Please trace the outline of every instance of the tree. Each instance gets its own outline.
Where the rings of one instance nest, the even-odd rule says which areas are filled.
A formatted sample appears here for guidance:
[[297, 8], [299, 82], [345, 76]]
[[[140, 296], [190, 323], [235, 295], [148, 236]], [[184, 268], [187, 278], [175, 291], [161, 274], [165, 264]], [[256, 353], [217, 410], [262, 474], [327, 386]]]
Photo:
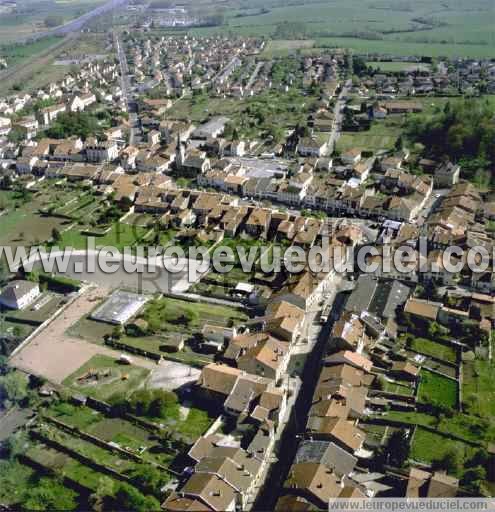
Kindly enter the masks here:
[[71, 510], [75, 509], [77, 505], [76, 498], [76, 493], [63, 485], [58, 480], [49, 478], [42, 478], [33, 486], [28, 487], [21, 501], [23, 509], [32, 510]]
[[160, 489], [166, 484], [168, 480], [167, 476], [163, 472], [148, 464], [143, 463], [137, 466], [131, 471], [129, 475], [135, 485], [142, 489], [147, 493], [160, 495]]
[[0, 259], [0, 285], [3, 285], [8, 279], [10, 273], [6, 262], [4, 259]]
[[22, 373], [15, 371], [11, 371], [8, 373], [0, 377], [0, 396], [3, 395], [10, 401], [17, 403], [25, 399], [28, 394], [28, 380]]
[[44, 23], [46, 27], [51, 28], [57, 27], [63, 24], [64, 20], [62, 16], [54, 15], [50, 15], [45, 18]]
[[144, 495], [134, 487], [126, 483], [120, 483], [115, 494], [115, 500], [119, 508], [123, 510], [131, 510], [134, 512], [150, 512], [160, 510], [160, 503], [153, 497]]
[[487, 475], [484, 467], [480, 466], [475, 466], [475, 467], [467, 469], [462, 477], [461, 484], [467, 488], [471, 492], [478, 495], [481, 494], [481, 489], [483, 481], [486, 480]]
[[18, 126], [14, 126], [10, 131], [8, 135], [7, 136], [8, 141], [15, 144], [19, 144], [25, 140], [26, 138], [26, 129]]
[[102, 476], [99, 480], [96, 490], [89, 498], [89, 504], [91, 505], [92, 509], [98, 512], [108, 509], [107, 505], [108, 497], [113, 496], [115, 483], [110, 477], [106, 476]]
[[11, 177], [7, 175], [8, 176], [4, 176], [0, 181], [0, 188], [3, 190], [9, 190], [12, 188], [13, 182]]
[[463, 463], [463, 458], [457, 450], [453, 449], [449, 449], [443, 456], [433, 462], [434, 469], [440, 469], [444, 470], [448, 473], [453, 474], [457, 474], [459, 471]]
[[53, 241], [58, 242], [62, 239], [61, 234], [59, 230], [55, 227], [52, 229], [51, 236], [53, 240]]
[[408, 456], [409, 450], [409, 444], [405, 432], [401, 430], [398, 430], [393, 432], [389, 438], [387, 445], [386, 452], [389, 458], [390, 462], [400, 467], [404, 464]]

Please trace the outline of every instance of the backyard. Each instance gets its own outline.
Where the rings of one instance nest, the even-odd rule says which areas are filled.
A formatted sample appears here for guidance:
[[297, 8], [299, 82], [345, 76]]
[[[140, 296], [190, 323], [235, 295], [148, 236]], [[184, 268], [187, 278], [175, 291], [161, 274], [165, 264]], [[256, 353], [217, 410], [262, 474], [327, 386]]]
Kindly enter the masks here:
[[452, 363], [456, 363], [457, 357], [456, 350], [450, 345], [444, 344], [425, 338], [413, 338], [410, 343], [410, 347], [413, 351], [445, 361]]
[[420, 374], [420, 381], [418, 393], [418, 399], [420, 402], [441, 404], [447, 407], [455, 408], [457, 404], [457, 388], [458, 386], [456, 381], [433, 372], [423, 369]]
[[446, 454], [454, 450], [464, 459], [468, 458], [474, 453], [475, 448], [465, 443], [454, 440], [447, 436], [439, 433], [434, 433], [419, 427], [416, 430], [412, 442], [410, 454], [410, 458], [416, 461], [429, 464], [440, 459]]
[[353, 148], [358, 148], [364, 151], [369, 151], [375, 153], [379, 150], [389, 150], [393, 148], [401, 129], [402, 121], [402, 116], [395, 116], [387, 119], [373, 122], [369, 130], [357, 132], [343, 132], [337, 143], [337, 151], [344, 152]]

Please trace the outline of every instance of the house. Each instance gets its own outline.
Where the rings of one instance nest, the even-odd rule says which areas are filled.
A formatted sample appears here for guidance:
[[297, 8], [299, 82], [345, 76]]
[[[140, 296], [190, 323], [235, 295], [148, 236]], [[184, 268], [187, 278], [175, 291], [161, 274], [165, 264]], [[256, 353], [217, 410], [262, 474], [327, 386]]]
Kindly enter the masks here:
[[22, 128], [26, 131], [26, 138], [29, 140], [36, 136], [39, 127], [39, 123], [35, 116], [26, 116], [18, 120], [15, 125]]
[[[197, 510], [209, 510], [221, 512], [230, 512], [235, 510], [236, 497], [236, 493], [235, 489], [216, 474], [204, 473], [201, 472], [192, 474], [180, 491], [180, 496], [184, 496], [195, 499], [201, 504]], [[176, 500], [177, 496], [174, 492], [164, 503], [165, 510], [168, 510], [168, 504], [169, 500]]]
[[23, 309], [31, 304], [40, 294], [40, 290], [38, 284], [33, 282], [16, 280], [8, 284], [2, 291], [0, 298], [0, 304], [8, 308], [18, 310]]
[[273, 337], [269, 336], [262, 340], [255, 346], [245, 351], [245, 353], [238, 358], [237, 363], [238, 368], [250, 374], [257, 375], [271, 379], [277, 380], [284, 374], [288, 364], [290, 356], [289, 343], [278, 340]]
[[322, 464], [311, 462], [303, 462], [293, 464], [284, 485], [284, 492], [289, 494], [298, 496], [303, 498], [312, 504], [317, 510], [327, 509], [330, 498], [339, 496], [343, 488], [343, 481], [330, 469]]
[[345, 450], [355, 455], [362, 447], [366, 438], [365, 432], [356, 427], [353, 422], [337, 417], [320, 417], [314, 416], [309, 418], [306, 429], [308, 434], [314, 439], [321, 440], [319, 439], [332, 441]]
[[118, 158], [119, 154], [119, 150], [116, 141], [99, 141], [95, 138], [89, 138], [86, 142], [85, 148], [87, 161], [90, 162], [98, 163], [110, 161], [113, 161]]
[[66, 105], [63, 103], [61, 103], [42, 109], [39, 114], [41, 121], [43, 125], [48, 126], [52, 122], [62, 113], [66, 112]]
[[361, 160], [362, 156], [362, 152], [360, 149], [356, 148], [352, 148], [348, 150], [341, 154], [341, 159], [344, 164], [351, 165], [355, 165]]
[[358, 316], [354, 314], [343, 314], [339, 320], [334, 323], [331, 333], [331, 343], [337, 348], [341, 350], [352, 350], [360, 353], [364, 347], [366, 338], [365, 331], [365, 327]]
[[151, 145], [155, 145], [160, 143], [161, 135], [159, 131], [155, 130], [151, 130], [148, 134], [148, 143]]
[[419, 317], [427, 320], [436, 321], [438, 317], [442, 304], [414, 298], [407, 299], [407, 301], [404, 308], [404, 312], [413, 316]]
[[436, 188], [449, 188], [455, 185], [459, 182], [461, 169], [460, 166], [449, 161], [443, 163], [435, 169], [434, 174], [434, 184]]
[[421, 369], [417, 367], [408, 361], [395, 361], [392, 366], [390, 370], [390, 375], [400, 380], [415, 381], [418, 377]]
[[329, 356], [324, 360], [324, 364], [327, 366], [346, 364], [358, 369], [360, 369], [366, 372], [370, 372], [373, 366], [373, 364], [369, 359], [362, 355], [348, 350], [344, 350], [336, 353]]
[[271, 218], [271, 212], [269, 209], [259, 208], [253, 208], [250, 213], [248, 218], [245, 224], [245, 229], [246, 233], [255, 238], [266, 238], [267, 236]]
[[326, 152], [328, 148], [328, 143], [324, 141], [318, 140], [316, 138], [308, 137], [304, 137], [299, 140], [297, 147], [297, 151], [301, 156], [306, 157], [318, 157], [323, 156]]
[[10, 118], [4, 117], [0, 117], [0, 136], [7, 136], [11, 129], [11, 122]]
[[408, 498], [452, 498], [456, 497], [459, 486], [459, 481], [454, 477], [448, 475], [444, 472], [437, 471], [433, 473], [413, 467], [409, 471], [407, 485], [405, 496]]
[[229, 121], [228, 117], [219, 116], [211, 119], [199, 127], [195, 129], [192, 135], [193, 138], [202, 139], [217, 138], [223, 133], [225, 126]]
[[213, 400], [221, 400], [222, 403], [231, 392], [238, 378], [242, 373], [240, 369], [221, 364], [211, 363], [203, 368], [197, 383], [204, 395]]
[[37, 156], [30, 155], [30, 156], [21, 157], [16, 160], [16, 172], [19, 174], [31, 174], [36, 164], [39, 160]]
[[305, 439], [299, 445], [294, 461], [295, 463], [308, 462], [314, 462], [323, 464], [342, 477], [352, 473], [358, 461], [356, 457], [336, 444], [332, 442], [321, 440]]
[[391, 101], [383, 103], [383, 106], [389, 114], [417, 113], [423, 112], [423, 107], [421, 103], [414, 102], [408, 101]]
[[298, 277], [296, 281], [283, 288], [275, 297], [275, 300], [284, 300], [294, 305], [307, 312], [321, 299], [321, 295], [325, 290], [325, 288], [331, 284], [332, 273], [320, 276], [314, 276], [311, 272], [306, 271]]
[[280, 301], [269, 303], [266, 314], [268, 318], [267, 321], [266, 329], [275, 336], [283, 340], [291, 342], [295, 340], [299, 335], [304, 322], [305, 314], [304, 310], [299, 307], [284, 300]]

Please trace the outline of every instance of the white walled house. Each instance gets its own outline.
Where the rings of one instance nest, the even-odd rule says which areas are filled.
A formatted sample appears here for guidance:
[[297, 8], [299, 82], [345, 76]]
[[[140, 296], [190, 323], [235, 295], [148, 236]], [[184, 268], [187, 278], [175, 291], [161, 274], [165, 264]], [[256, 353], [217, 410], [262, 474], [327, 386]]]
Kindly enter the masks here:
[[40, 290], [38, 284], [30, 281], [11, 281], [3, 290], [0, 296], [0, 304], [8, 308], [18, 310], [23, 309], [32, 303], [40, 294]]

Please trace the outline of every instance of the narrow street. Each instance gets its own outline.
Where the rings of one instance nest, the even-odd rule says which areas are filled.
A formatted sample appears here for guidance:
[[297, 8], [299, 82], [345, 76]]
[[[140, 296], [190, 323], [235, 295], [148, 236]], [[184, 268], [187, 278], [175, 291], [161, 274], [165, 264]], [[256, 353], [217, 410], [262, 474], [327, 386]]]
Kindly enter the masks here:
[[[315, 341], [314, 348], [309, 354], [305, 365], [300, 389], [291, 412], [291, 416], [284, 432], [276, 449], [277, 461], [272, 464], [263, 487], [253, 508], [258, 511], [273, 510], [279, 494], [297, 452], [299, 436], [304, 431], [309, 410], [311, 406], [311, 400], [319, 377], [321, 361], [327, 345], [327, 341], [335, 320], [339, 318], [345, 302], [345, 296], [337, 290], [333, 301], [332, 310], [328, 322], [322, 327]], [[316, 316], [311, 315], [315, 323]]]
[[339, 95], [334, 108], [334, 121], [332, 130], [329, 137], [328, 148], [329, 154], [332, 154], [335, 148], [336, 143], [341, 133], [341, 128], [343, 116], [342, 110], [345, 105], [345, 99], [344, 99], [347, 94], [352, 82], [349, 80], [345, 82], [345, 83]]

